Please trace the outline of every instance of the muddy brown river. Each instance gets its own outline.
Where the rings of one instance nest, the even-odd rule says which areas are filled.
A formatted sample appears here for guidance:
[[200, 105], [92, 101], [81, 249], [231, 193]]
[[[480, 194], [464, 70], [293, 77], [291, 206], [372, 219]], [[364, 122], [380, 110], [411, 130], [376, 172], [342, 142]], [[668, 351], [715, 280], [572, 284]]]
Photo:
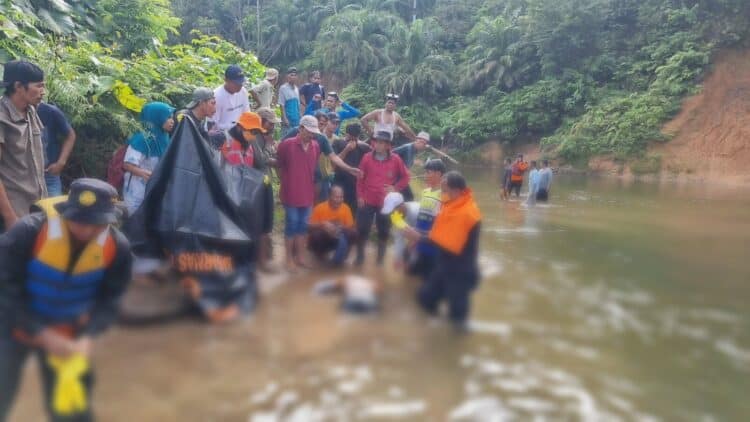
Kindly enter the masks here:
[[[474, 298], [470, 335], [457, 335], [442, 321], [425, 317], [412, 303], [416, 282], [391, 272], [366, 268], [367, 275], [385, 280], [386, 289], [382, 313], [365, 319], [341, 314], [336, 297], [318, 297], [310, 291], [315, 282], [337, 277], [337, 273], [309, 273], [288, 279], [284, 276], [263, 278], [263, 302], [249, 319], [227, 327], [213, 327], [190, 317], [147, 327], [115, 327], [97, 343], [94, 360], [98, 372], [94, 406], [100, 421], [381, 421], [629, 420], [702, 421], [737, 421], [750, 419], [750, 190], [688, 185], [637, 183], [569, 176], [555, 179], [550, 205], [526, 210], [517, 202], [499, 203], [496, 190], [497, 170], [474, 170], [467, 172], [484, 213], [481, 256], [484, 279]], [[30, 363], [11, 421], [43, 421], [40, 390], [35, 366]]]

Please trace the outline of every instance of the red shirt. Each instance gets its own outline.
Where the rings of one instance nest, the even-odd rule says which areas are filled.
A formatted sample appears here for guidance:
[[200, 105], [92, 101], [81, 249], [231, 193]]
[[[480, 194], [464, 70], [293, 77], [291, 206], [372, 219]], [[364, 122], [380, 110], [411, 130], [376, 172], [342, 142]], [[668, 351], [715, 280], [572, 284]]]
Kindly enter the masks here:
[[283, 205], [293, 207], [312, 207], [314, 203], [315, 193], [314, 176], [320, 154], [320, 146], [312, 139], [305, 151], [299, 136], [282, 141], [277, 150], [277, 158], [279, 174], [281, 180], [280, 197]]
[[393, 185], [396, 191], [401, 191], [408, 186], [410, 179], [410, 175], [408, 170], [399, 156], [392, 153], [388, 153], [388, 157], [382, 161], [376, 160], [373, 151], [366, 154], [361, 161], [359, 168], [362, 172], [362, 177], [357, 179], [357, 197], [363, 199], [365, 204], [379, 208], [382, 208], [385, 196], [386, 196], [385, 185]]
[[222, 146], [221, 151], [223, 156], [228, 163], [234, 166], [240, 165], [244, 165], [248, 167], [253, 167], [254, 161], [254, 154], [253, 147], [248, 144], [247, 149], [244, 151], [242, 145], [239, 141], [232, 139], [229, 145], [225, 144]]

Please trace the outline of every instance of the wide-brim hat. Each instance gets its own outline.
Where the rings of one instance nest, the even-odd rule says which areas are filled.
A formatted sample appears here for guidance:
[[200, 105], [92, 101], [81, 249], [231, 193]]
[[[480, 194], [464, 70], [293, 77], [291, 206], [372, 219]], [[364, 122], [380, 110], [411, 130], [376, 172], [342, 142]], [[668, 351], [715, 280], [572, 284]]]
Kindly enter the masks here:
[[385, 141], [391, 143], [393, 142], [392, 133], [388, 131], [378, 131], [374, 134], [373, 138], [374, 140], [378, 140]]
[[54, 206], [57, 211], [64, 219], [82, 224], [99, 225], [104, 225], [116, 223], [121, 215], [119, 209], [115, 205], [115, 200], [117, 196], [117, 192], [115, 188], [103, 181], [96, 179], [84, 178], [74, 181], [71, 185], [69, 194], [66, 201], [55, 204]]

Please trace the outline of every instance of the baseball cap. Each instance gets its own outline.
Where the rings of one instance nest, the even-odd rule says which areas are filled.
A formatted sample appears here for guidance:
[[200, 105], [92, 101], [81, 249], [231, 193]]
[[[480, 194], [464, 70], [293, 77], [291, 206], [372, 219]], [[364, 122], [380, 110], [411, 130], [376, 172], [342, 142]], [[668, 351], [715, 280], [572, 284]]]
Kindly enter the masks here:
[[265, 79], [268, 80], [272, 80], [277, 78], [279, 74], [278, 70], [274, 68], [267, 68], [265, 72]]
[[300, 126], [311, 132], [315, 134], [321, 134], [318, 125], [319, 125], [317, 120], [315, 117], [308, 115], [301, 117]]
[[211, 89], [204, 87], [200, 87], [195, 89], [193, 93], [191, 102], [187, 104], [186, 108], [191, 109], [195, 108], [200, 102], [212, 99], [214, 98], [214, 93]]
[[238, 119], [237, 124], [241, 127], [246, 130], [258, 129], [265, 133], [265, 131], [262, 127], [262, 123], [261, 118], [257, 113], [251, 112], [243, 112]]
[[417, 139], [421, 139], [425, 140], [428, 144], [430, 141], [430, 137], [429, 133], [425, 132], [426, 131], [421, 131], [416, 137]]
[[293, 66], [288, 68], [287, 72], [288, 76], [290, 74], [297, 74], [298, 72], [297, 68]]
[[244, 84], [246, 79], [244, 74], [240, 66], [236, 65], [231, 65], [226, 68], [225, 74], [225, 78], [234, 82], [238, 84]]
[[261, 118], [266, 120], [272, 123], [277, 124], [281, 123], [281, 121], [276, 114], [271, 108], [267, 107], [261, 107], [256, 110], [256, 112]]
[[386, 195], [384, 201], [384, 205], [381, 210], [381, 214], [386, 215], [390, 214], [399, 206], [404, 203], [404, 198], [402, 194], [398, 192], [391, 192]]
[[109, 184], [101, 180], [89, 178], [76, 179], [71, 185], [67, 200], [54, 205], [55, 208], [65, 219], [83, 224], [94, 225], [102, 225], [111, 224], [117, 222], [119, 214], [114, 202], [117, 197], [117, 190]]

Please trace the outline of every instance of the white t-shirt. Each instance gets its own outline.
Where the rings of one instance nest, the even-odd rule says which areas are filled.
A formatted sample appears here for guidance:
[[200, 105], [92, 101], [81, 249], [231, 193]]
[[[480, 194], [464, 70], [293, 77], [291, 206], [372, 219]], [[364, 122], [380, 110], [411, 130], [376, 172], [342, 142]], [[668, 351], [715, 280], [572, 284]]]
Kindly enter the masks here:
[[[403, 234], [403, 230], [394, 229], [393, 232], [394, 241], [393, 254], [396, 259], [401, 259], [403, 256], [407, 248], [407, 241]], [[420, 207], [420, 203], [412, 201], [410, 202], [405, 202], [406, 212], [404, 219], [408, 226], [412, 228], [416, 228]]]
[[[139, 208], [144, 199], [147, 182], [146, 180], [129, 172], [125, 172], [124, 177], [123, 196], [125, 204], [128, 210], [128, 214], [131, 215]], [[149, 157], [129, 146], [128, 146], [123, 162], [131, 164], [148, 171], [154, 171], [161, 157]]]
[[219, 130], [228, 130], [233, 127], [243, 112], [250, 111], [250, 105], [247, 91], [244, 87], [238, 92], [234, 94], [230, 94], [222, 85], [216, 89], [214, 93], [216, 102], [216, 111], [212, 119], [216, 123]]

